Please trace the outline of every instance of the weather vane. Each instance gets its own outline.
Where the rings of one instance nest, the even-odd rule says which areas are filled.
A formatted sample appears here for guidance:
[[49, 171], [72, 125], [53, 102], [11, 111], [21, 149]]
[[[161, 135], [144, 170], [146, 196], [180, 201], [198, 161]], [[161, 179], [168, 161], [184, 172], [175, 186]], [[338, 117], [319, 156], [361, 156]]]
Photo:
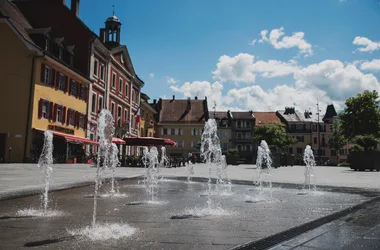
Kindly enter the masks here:
[[112, 11], [113, 15], [112, 13], [113, 17], [115, 14], [115, 5], [112, 5], [113, 9], [113, 13]]

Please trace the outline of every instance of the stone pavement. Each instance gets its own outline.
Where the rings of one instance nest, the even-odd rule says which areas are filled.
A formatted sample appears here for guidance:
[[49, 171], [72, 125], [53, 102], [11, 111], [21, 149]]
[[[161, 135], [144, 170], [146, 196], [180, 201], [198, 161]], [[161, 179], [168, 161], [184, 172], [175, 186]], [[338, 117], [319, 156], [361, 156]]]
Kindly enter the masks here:
[[[35, 164], [0, 164], [0, 199], [6, 197], [23, 193], [35, 193], [40, 191], [43, 185], [41, 172]], [[380, 189], [380, 172], [357, 172], [353, 171], [347, 167], [316, 167], [317, 185], [321, 185], [341, 187], [350, 187], [370, 189]], [[52, 176], [51, 190], [93, 184], [95, 175], [95, 168], [87, 164], [55, 164]], [[282, 167], [272, 171], [272, 182], [287, 183], [302, 184], [304, 179], [304, 168], [300, 166]], [[243, 180], [250, 181], [254, 179], [256, 175], [255, 165], [239, 165], [237, 166], [229, 166], [227, 171], [230, 178], [236, 180]], [[139, 176], [144, 174], [144, 168], [123, 168], [116, 169], [116, 177], [123, 178], [127, 178]], [[162, 170], [162, 174], [168, 176], [187, 176], [187, 170], [184, 166], [180, 168], [170, 168]], [[194, 164], [194, 176], [199, 177], [208, 177], [208, 169], [206, 165], [202, 164]]]
[[274, 250], [288, 250], [292, 249], [296, 250], [331, 249], [348, 249], [352, 250], [369, 249], [380, 249], [380, 201], [372, 204], [365, 209], [362, 209], [324, 225], [300, 235], [271, 249]]

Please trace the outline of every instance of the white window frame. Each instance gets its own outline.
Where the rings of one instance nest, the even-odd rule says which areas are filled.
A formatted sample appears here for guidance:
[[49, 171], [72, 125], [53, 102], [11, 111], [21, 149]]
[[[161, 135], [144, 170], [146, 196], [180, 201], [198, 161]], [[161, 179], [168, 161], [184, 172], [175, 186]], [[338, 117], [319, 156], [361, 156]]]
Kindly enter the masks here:
[[125, 98], [128, 99], [129, 97], [129, 85], [127, 82], [125, 85]]
[[97, 99], [97, 94], [95, 93], [92, 94], [92, 100], [91, 98], [92, 103], [91, 110], [92, 113], [96, 113], [97, 106], [97, 102], [96, 102], [98, 98]]
[[[103, 96], [99, 95], [98, 98], [98, 110], [101, 111], [102, 110], [104, 105], [103, 100]], [[101, 107], [100, 105], [101, 102]]]
[[[94, 70], [93, 74], [97, 79], [98, 77], [99, 71], [98, 73], [99, 69], [99, 61], [98, 59], [94, 59], [93, 71]], [[95, 67], [96, 64], [96, 69]]]
[[[45, 100], [43, 101], [42, 110], [42, 118], [44, 119], [48, 119], [49, 117], [49, 102]], [[45, 107], [45, 112], [44, 110]]]
[[63, 106], [61, 105], [57, 105], [57, 109], [56, 120], [57, 122], [62, 124], [63, 120]]
[[[117, 105], [116, 118], [116, 123], [120, 128], [122, 124], [122, 117], [123, 113], [122, 112], [123, 110], [121, 105]], [[120, 116], [119, 116], [119, 107], [120, 109]], [[120, 117], [120, 119], [119, 121], [119, 117]]]
[[105, 65], [104, 64], [100, 64], [100, 80], [104, 81], [105, 77]]
[[112, 89], [116, 89], [116, 74], [114, 71], [112, 74], [112, 80], [111, 78], [112, 84]]
[[115, 106], [116, 108], [115, 102], [111, 101], [111, 113], [114, 119], [115, 119]]
[[123, 80], [120, 76], [119, 79], [119, 94], [123, 94]]
[[70, 108], [69, 117], [70, 117], [69, 120], [69, 126], [74, 126], [75, 124], [75, 111], [71, 109]]
[[44, 80], [44, 84], [50, 86], [51, 84], [51, 80], [52, 70], [49, 66], [45, 65], [45, 70], [44, 74], [45, 78]]

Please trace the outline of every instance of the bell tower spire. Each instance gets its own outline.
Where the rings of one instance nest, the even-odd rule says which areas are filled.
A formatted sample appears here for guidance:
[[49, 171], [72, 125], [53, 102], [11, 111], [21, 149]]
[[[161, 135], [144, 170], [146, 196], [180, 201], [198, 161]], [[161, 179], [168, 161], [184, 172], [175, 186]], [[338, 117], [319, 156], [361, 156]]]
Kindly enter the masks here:
[[105, 39], [105, 43], [111, 47], [116, 47], [120, 45], [120, 39], [121, 23], [117, 16], [115, 16], [115, 5], [112, 5], [112, 16], [108, 17], [105, 23], [105, 34], [106, 32]]

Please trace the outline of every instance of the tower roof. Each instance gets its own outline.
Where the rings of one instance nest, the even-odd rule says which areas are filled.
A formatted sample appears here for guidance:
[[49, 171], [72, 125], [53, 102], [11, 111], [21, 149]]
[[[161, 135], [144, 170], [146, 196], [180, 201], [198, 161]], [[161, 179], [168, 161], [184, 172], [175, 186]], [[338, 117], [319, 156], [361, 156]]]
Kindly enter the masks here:
[[108, 17], [106, 21], [107, 22], [115, 22], [120, 23], [120, 21], [117, 16], [113, 15], [109, 17]]

